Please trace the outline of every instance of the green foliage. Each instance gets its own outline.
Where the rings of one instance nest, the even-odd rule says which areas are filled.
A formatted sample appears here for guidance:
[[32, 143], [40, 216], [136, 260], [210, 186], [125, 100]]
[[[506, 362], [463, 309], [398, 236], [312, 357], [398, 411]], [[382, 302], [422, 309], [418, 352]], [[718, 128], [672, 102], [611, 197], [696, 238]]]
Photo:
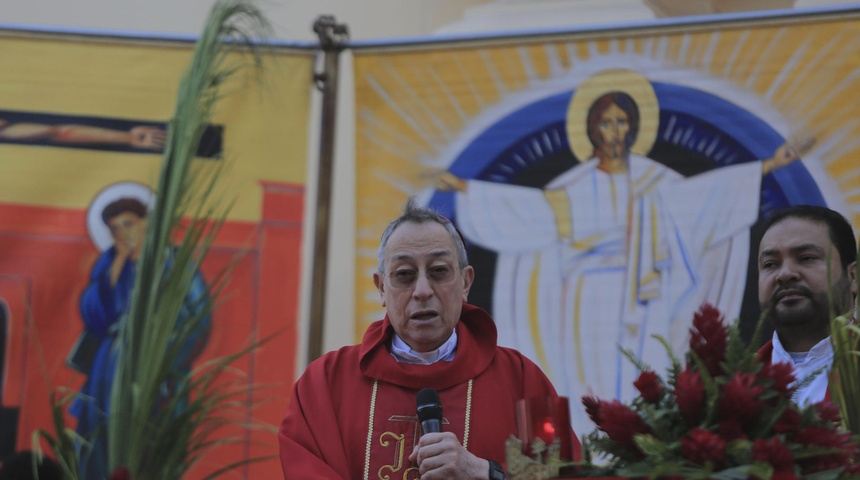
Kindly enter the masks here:
[[830, 386], [832, 399], [840, 408], [840, 413], [844, 428], [856, 436], [860, 436], [860, 409], [856, 406], [860, 405], [860, 328], [854, 321], [843, 316], [837, 316], [831, 323], [831, 340], [834, 350], [834, 357], [832, 370], [830, 376]]
[[[194, 165], [194, 156], [205, 129], [211, 121], [216, 104], [222, 97], [221, 90], [228, 78], [237, 73], [241, 66], [231, 62], [230, 52], [252, 45], [252, 36], [265, 30], [266, 22], [259, 10], [250, 3], [236, 0], [220, 0], [214, 6], [195, 48], [191, 63], [180, 84], [175, 114], [171, 119], [154, 209], [149, 216], [148, 227], [139, 262], [129, 312], [120, 329], [120, 344], [108, 423], [108, 458], [110, 471], [120, 467], [129, 468], [134, 478], [179, 479], [206, 449], [234, 440], [212, 440], [212, 434], [225, 426], [241, 420], [226, 415], [240, 407], [246, 393], [244, 382], [215, 386], [215, 382], [233, 361], [248, 350], [213, 361], [182, 377], [176, 377], [183, 348], [201, 328], [212, 308], [212, 303], [225, 286], [230, 272], [224, 272], [210, 283], [208, 294], [201, 299], [190, 318], [183, 318], [183, 309], [191, 291], [195, 275], [226, 217], [229, 207], [220, 205], [212, 195], [221, 171], [217, 169], [208, 173]], [[180, 233], [182, 238], [178, 245], [171, 244]], [[191, 220], [187, 226], [179, 224], [185, 217]]]
[[[206, 325], [214, 304], [230, 278], [229, 266], [208, 283], [206, 294], [189, 306], [189, 295], [197, 273], [231, 207], [213, 196], [223, 167], [203, 167], [194, 157], [203, 134], [210, 123], [226, 82], [248, 65], [241, 61], [243, 53], [252, 57], [254, 65], [262, 66], [254, 38], [264, 37], [269, 25], [258, 8], [244, 0], [217, 0], [196, 43], [191, 62], [180, 83], [175, 113], [169, 123], [168, 137], [158, 184], [155, 206], [148, 215], [146, 235], [139, 258], [130, 309], [119, 324], [117, 359], [107, 431], [108, 472], [127, 467], [134, 479], [179, 480], [206, 450], [245, 439], [223, 437], [223, 427], [263, 428], [248, 423], [244, 416], [248, 393], [247, 381], [240, 375], [227, 379], [231, 364], [264, 342], [253, 344], [239, 352], [209, 361], [193, 370], [177, 368], [187, 362], [185, 348]], [[44, 440], [55, 452], [67, 479], [79, 478], [75, 444], [88, 448], [88, 439], [82, 439], [64, 425], [63, 410], [75, 393], [52, 401], [56, 438], [41, 430], [34, 435], [34, 443]], [[212, 478], [260, 458], [251, 458], [225, 466], [206, 477]]]
[[654, 335], [653, 338], [661, 344], [664, 348], [670, 360], [671, 366], [668, 372], [669, 380], [672, 381], [678, 374], [681, 371], [682, 367], [681, 361], [674, 353], [671, 346], [666, 338], [660, 335]]
[[82, 441], [73, 430], [66, 428], [64, 418], [64, 411], [69, 403], [73, 401], [77, 394], [70, 391], [64, 391], [62, 396], [58, 400], [57, 396], [59, 392], [54, 391], [51, 395], [50, 402], [53, 427], [57, 433], [56, 437], [41, 429], [34, 431], [31, 440], [34, 452], [41, 456], [40, 441], [44, 440], [55, 454], [64, 479], [69, 480], [77, 480], [79, 476], [79, 467], [75, 450], [75, 439]]
[[[855, 309], [852, 317], [847, 314], [836, 315], [843, 312], [831, 312], [831, 342], [834, 352], [834, 357], [829, 379], [829, 387], [833, 401], [839, 406], [843, 429], [851, 432], [856, 438], [860, 439], [860, 379], [860, 326], [856, 323], [860, 306], [855, 297]], [[860, 276], [860, 262], [855, 262], [855, 282]]]

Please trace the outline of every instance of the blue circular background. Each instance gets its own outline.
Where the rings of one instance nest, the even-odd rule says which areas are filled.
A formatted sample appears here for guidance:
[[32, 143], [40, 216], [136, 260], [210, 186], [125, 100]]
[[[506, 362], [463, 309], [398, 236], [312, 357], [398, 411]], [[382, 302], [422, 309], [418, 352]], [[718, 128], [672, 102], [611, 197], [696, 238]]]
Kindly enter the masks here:
[[[684, 86], [655, 82], [653, 86], [660, 106], [660, 122], [654, 147], [648, 157], [673, 167], [672, 157], [693, 156], [710, 163], [712, 168], [759, 160], [769, 157], [786, 140], [768, 124], [742, 107], [712, 94]], [[583, 159], [576, 159], [570, 151], [565, 128], [568, 105], [574, 89], [542, 99], [510, 113], [493, 124], [477, 136], [453, 161], [448, 171], [462, 178], [486, 180], [501, 183], [516, 183], [517, 175], [527, 168], [540, 168], [541, 161], [552, 154], [570, 155], [571, 167]], [[764, 177], [762, 184], [762, 198], [760, 214], [765, 216], [773, 209], [796, 204], [825, 205], [824, 199], [811, 176], [801, 162], [796, 162]], [[435, 192], [429, 204], [450, 218], [456, 218], [452, 192]], [[709, 153], [700, 152], [702, 145], [709, 145], [715, 141], [720, 146]], [[534, 155], [533, 142], [540, 142], [542, 155]], [[660, 155], [669, 147], [673, 155]]]
[[[769, 158], [786, 140], [770, 125], [741, 106], [709, 93], [681, 85], [654, 82], [653, 86], [660, 106], [659, 125], [654, 145], [647, 156], [687, 176], [712, 169]], [[570, 100], [575, 91], [571, 90], [541, 99], [507, 114], [478, 135], [453, 161], [448, 170], [457, 177], [541, 188], [558, 175], [584, 160], [575, 157], [568, 144], [565, 123]], [[762, 177], [759, 222], [751, 229], [751, 244], [746, 286], [757, 286], [756, 249], [759, 225], [773, 210], [796, 204], [826, 205], [818, 187], [802, 162], [795, 162]], [[495, 253], [472, 244], [469, 248], [470, 259], [478, 273], [470, 295], [470, 301], [492, 312], [492, 288], [495, 271]], [[756, 288], [748, 287], [745, 292], [741, 313], [741, 333], [749, 341], [759, 313]], [[457, 214], [455, 210], [453, 192], [436, 191], [428, 204], [456, 223]]]

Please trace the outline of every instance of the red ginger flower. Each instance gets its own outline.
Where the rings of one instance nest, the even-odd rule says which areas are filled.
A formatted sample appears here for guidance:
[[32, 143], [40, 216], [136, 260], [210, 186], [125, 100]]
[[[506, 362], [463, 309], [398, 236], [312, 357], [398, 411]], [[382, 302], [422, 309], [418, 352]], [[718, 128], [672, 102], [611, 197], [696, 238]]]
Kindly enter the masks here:
[[729, 382], [722, 387], [722, 395], [718, 401], [720, 416], [725, 419], [732, 418], [744, 423], [753, 421], [758, 414], [763, 403], [759, 398], [765, 389], [761, 385], [757, 385], [755, 375], [751, 374], [735, 373]]
[[773, 427], [774, 432], [779, 433], [786, 433], [794, 431], [798, 428], [802, 420], [800, 414], [795, 410], [790, 408], [786, 408]]
[[720, 422], [718, 432], [721, 437], [727, 441], [735, 440], [741, 438], [748, 438], [740, 422], [736, 419], [728, 419]]
[[660, 398], [663, 389], [661, 384], [659, 383], [657, 375], [654, 371], [643, 371], [634, 383], [634, 385], [640, 393], [641, 397], [647, 402], [652, 403], [656, 403]]
[[830, 470], [846, 466], [850, 463], [850, 458], [846, 458], [845, 454], [830, 454], [797, 460], [803, 474], [808, 474]]
[[722, 373], [720, 363], [724, 361], [727, 345], [728, 331], [722, 320], [720, 311], [708, 303], [704, 303], [694, 315], [693, 326], [690, 330], [691, 335], [690, 342], [690, 348], [703, 362], [710, 375], [716, 376]]
[[839, 424], [841, 419], [839, 408], [836, 404], [830, 401], [824, 400], [815, 404], [814, 406], [819, 416], [824, 421]]
[[781, 472], [788, 471], [794, 477], [793, 468], [794, 459], [788, 447], [781, 442], [778, 438], [774, 437], [769, 440], [760, 439], [756, 439], [753, 445], [752, 454], [752, 459], [770, 464], [773, 468], [775, 474]]
[[676, 379], [674, 393], [681, 412], [682, 416], [689, 426], [696, 425], [701, 421], [703, 411], [704, 393], [704, 386], [700, 373], [693, 370], [688, 366], [685, 370], [681, 371]]
[[720, 436], [702, 428], [694, 428], [688, 436], [681, 439], [682, 449], [682, 454], [687, 460], [700, 465], [704, 465], [708, 462], [718, 465], [722, 463], [725, 455], [726, 442]]
[[790, 399], [795, 390], [795, 387], [789, 387], [796, 379], [793, 367], [789, 362], [778, 362], [770, 364], [764, 364], [759, 374], [759, 378], [766, 379], [772, 382], [772, 388], [782, 394], [785, 398]]
[[842, 433], [831, 428], [811, 426], [802, 429], [788, 436], [791, 441], [805, 445], [810, 445], [839, 450], [835, 453], [816, 456], [799, 460], [803, 473], [818, 472], [850, 465], [858, 453], [858, 445], [851, 441], [851, 433]]
[[600, 410], [598, 428], [606, 433], [608, 437], [616, 443], [629, 449], [640, 454], [633, 438], [635, 434], [643, 434], [651, 432], [649, 428], [638, 414], [630, 408], [616, 399], [610, 402], [600, 401]]
[[816, 426], [808, 426], [791, 433], [789, 436], [792, 441], [806, 445], [813, 445], [831, 448], [839, 448], [850, 442], [850, 434], [846, 433], [841, 433], [835, 430], [828, 428]]
[[586, 395], [582, 397], [582, 402], [585, 407], [587, 413], [589, 417], [595, 425], [600, 425], [600, 400], [592, 395]]
[[131, 480], [131, 474], [128, 468], [121, 467], [114, 470], [111, 474], [108, 480]]

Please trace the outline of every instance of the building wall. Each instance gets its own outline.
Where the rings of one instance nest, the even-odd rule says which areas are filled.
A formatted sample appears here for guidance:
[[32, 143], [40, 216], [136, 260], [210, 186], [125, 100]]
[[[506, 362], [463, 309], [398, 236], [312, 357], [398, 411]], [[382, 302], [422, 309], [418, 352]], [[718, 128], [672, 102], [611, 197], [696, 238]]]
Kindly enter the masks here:
[[[312, 32], [312, 23], [322, 14], [333, 14], [338, 22], [346, 24], [354, 41], [431, 34], [458, 35], [471, 33], [648, 21], [659, 17], [700, 13], [723, 13], [730, 3], [737, 9], [802, 8], [842, 3], [830, 0], [792, 0], [777, 2], [767, 0], [721, 3], [711, 0], [676, 2], [636, 0], [298, 0], [277, 2], [270, 0], [261, 3], [273, 26], [273, 37], [283, 40], [315, 41], [317, 36]], [[354, 115], [351, 71], [352, 59], [348, 51], [341, 56], [341, 74], [330, 242], [324, 352], [353, 341], [354, 269]], [[196, 35], [213, 0], [149, 0], [145, 2], [118, 2], [114, 0], [82, 0], [71, 2], [64, 0], [5, 0], [1, 23], [10, 26], [34, 25], [65, 28], [140, 32], [173, 35]], [[316, 93], [311, 121], [308, 189], [305, 216], [308, 220], [304, 242], [311, 246], [316, 178], [315, 161], [318, 142], [319, 97]], [[311, 248], [304, 248], [302, 324], [308, 325]], [[301, 372], [306, 362], [306, 342], [299, 342], [302, 346], [297, 353], [297, 367]], [[682, 10], [673, 10], [673, 6], [684, 5]]]

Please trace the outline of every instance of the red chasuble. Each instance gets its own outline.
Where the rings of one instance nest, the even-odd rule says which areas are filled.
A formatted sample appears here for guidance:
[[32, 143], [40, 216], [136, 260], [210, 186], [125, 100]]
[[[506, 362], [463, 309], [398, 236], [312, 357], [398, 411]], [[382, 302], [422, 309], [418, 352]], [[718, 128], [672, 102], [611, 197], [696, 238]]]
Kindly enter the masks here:
[[[385, 480], [419, 478], [417, 468], [407, 460], [421, 434], [416, 414], [416, 395], [421, 388], [435, 388], [439, 393], [443, 409], [443, 431], [453, 432], [468, 451], [481, 458], [505, 462], [505, 440], [516, 434], [515, 403], [522, 398], [557, 395], [549, 380], [537, 366], [517, 351], [496, 345], [497, 334], [493, 321], [485, 311], [465, 303], [457, 326], [458, 346], [454, 361], [423, 365], [398, 363], [389, 352], [393, 330], [387, 317], [369, 326], [360, 345], [345, 347], [325, 355], [311, 364], [295, 385], [291, 402], [279, 433], [280, 455], [285, 479], [362, 479]], [[577, 438], [572, 435], [577, 459], [580, 447]]]

